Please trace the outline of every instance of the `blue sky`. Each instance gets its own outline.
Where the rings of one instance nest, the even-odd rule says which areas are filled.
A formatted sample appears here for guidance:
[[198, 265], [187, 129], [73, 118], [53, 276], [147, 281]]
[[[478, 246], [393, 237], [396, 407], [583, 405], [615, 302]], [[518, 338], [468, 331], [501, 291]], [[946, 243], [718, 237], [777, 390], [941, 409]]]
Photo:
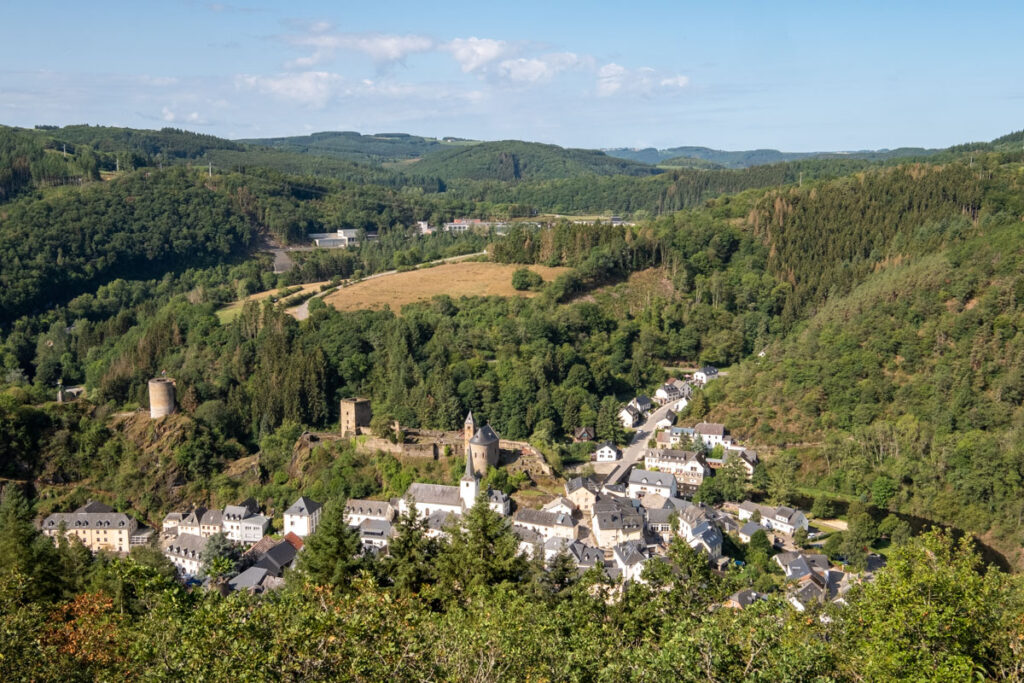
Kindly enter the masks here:
[[85, 123], [150, 128], [172, 126], [234, 138], [297, 135], [328, 129], [494, 139], [513, 138], [584, 147], [703, 145], [727, 149], [770, 147], [793, 151], [939, 146], [992, 138], [1024, 126], [1024, 3], [868, 2], [545, 2], [251, 2], [5, 2], [0, 25], [0, 124], [16, 125]]

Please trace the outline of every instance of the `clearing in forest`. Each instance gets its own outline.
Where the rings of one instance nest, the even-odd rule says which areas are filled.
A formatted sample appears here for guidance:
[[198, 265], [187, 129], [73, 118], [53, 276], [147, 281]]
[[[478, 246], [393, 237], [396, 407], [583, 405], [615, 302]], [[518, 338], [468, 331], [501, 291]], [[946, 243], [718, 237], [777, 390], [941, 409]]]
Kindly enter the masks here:
[[[535, 292], [514, 290], [511, 285], [512, 273], [522, 265], [485, 262], [459, 262], [418, 269], [363, 281], [340, 289], [323, 298], [325, 302], [339, 310], [346, 311], [383, 308], [386, 304], [397, 312], [405, 304], [428, 300], [437, 295], [446, 294], [454, 298], [465, 296], [535, 296]], [[539, 273], [546, 283], [570, 269], [563, 267], [550, 267], [529, 265], [530, 270]]]

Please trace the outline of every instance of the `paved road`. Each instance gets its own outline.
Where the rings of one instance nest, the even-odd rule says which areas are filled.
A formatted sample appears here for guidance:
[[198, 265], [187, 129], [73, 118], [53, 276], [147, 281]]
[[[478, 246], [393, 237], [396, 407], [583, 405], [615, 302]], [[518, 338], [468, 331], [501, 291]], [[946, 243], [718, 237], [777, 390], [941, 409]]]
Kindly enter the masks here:
[[[294, 308], [288, 309], [287, 313], [291, 314], [298, 320], [306, 320], [309, 316], [308, 304], [311, 300], [323, 296], [323, 293], [318, 293]], [[486, 250], [474, 253], [444, 258], [429, 262], [429, 265], [433, 265], [460, 261], [486, 254]], [[363, 278], [362, 281], [398, 274], [399, 270], [389, 270], [370, 275]]]
[[618, 465], [604, 482], [608, 484], [619, 483], [626, 478], [631, 467], [641, 461], [647, 448], [647, 443], [654, 433], [656, 423], [665, 417], [666, 413], [670, 411], [674, 401], [657, 408], [637, 430], [632, 441], [623, 451], [623, 456]]

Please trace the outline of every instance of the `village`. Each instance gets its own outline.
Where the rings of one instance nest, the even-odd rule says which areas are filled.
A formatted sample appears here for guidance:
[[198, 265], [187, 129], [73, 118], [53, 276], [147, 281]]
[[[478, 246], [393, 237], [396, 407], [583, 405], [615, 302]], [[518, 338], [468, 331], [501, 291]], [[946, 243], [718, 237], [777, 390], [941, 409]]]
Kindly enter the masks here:
[[[401, 497], [386, 500], [348, 499], [344, 505], [344, 522], [358, 534], [362, 553], [386, 554], [400, 516], [423, 519], [427, 536], [445, 538], [473, 506], [482, 503], [507, 521], [523, 556], [548, 565], [560, 556], [567, 556], [580, 572], [597, 571], [613, 586], [645, 581], [645, 567], [664, 558], [676, 538], [703, 556], [716, 573], [743, 564], [726, 550], [756, 543], [772, 548], [772, 560], [783, 575], [787, 601], [799, 612], [813, 604], [842, 603], [846, 591], [858, 581], [871, 579], [870, 570], [859, 575], [833, 563], [810, 542], [820, 533], [809, 522], [807, 511], [731, 499], [716, 505], [692, 501], [704, 482], [727, 470], [749, 480], [759, 464], [758, 454], [735, 441], [723, 424], [699, 422], [690, 427], [675, 425], [695, 391], [718, 377], [717, 369], [705, 365], [684, 379], [670, 378], [650, 396], [636, 395], [618, 412], [623, 428], [635, 431], [625, 449], [609, 442], [594, 443], [594, 428], [581, 426], [573, 435], [574, 441], [592, 444], [591, 466], [564, 479], [562, 490], [535, 507], [518, 504], [504, 492], [481, 487], [488, 471], [503, 465], [503, 442], [489, 423], [480, 424], [471, 412], [466, 418], [461, 433], [465, 470], [457, 486], [413, 482]], [[324, 504], [300, 495], [276, 523], [252, 498], [219, 509], [195, 508], [167, 513], [159, 531], [143, 527], [131, 516], [93, 500], [70, 513], [54, 513], [39, 522], [44, 535], [73, 534], [90, 550], [125, 554], [134, 546], [156, 543], [184, 581], [202, 586], [204, 579], [204, 550], [215, 536], [241, 550], [241, 571], [218, 585], [222, 591], [262, 592], [283, 586], [285, 572], [294, 568], [307, 538], [317, 531]], [[341, 402], [341, 436], [366, 434], [372, 413], [368, 399], [346, 399]], [[174, 411], [173, 382], [159, 377], [150, 383], [152, 420]], [[765, 595], [748, 588], [730, 596], [726, 606], [743, 609]]]

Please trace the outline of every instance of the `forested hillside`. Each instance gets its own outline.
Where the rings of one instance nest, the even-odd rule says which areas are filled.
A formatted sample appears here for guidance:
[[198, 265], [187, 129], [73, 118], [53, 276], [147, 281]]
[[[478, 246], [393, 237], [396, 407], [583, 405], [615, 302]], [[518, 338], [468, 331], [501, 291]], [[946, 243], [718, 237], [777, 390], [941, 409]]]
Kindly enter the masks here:
[[427, 154], [444, 149], [451, 144], [467, 144], [444, 141], [405, 134], [387, 134], [365, 135], [355, 132], [322, 132], [304, 136], [252, 139], [241, 141], [259, 146], [306, 154], [361, 162], [376, 163], [392, 162], [419, 158]]
[[439, 176], [447, 180], [456, 179], [509, 181], [544, 180], [594, 175], [607, 176], [644, 176], [658, 173], [657, 169], [643, 164], [612, 158], [598, 151], [562, 148], [554, 145], [509, 140], [453, 147], [432, 153], [409, 166], [409, 171], [422, 175]]
[[839, 158], [848, 158], [874, 161], [887, 159], [927, 157], [934, 154], [940, 150], [917, 148], [904, 148], [874, 151], [787, 153], [772, 149], [763, 149], [736, 151], [727, 151], [695, 146], [684, 146], [664, 149], [646, 148], [642, 149], [620, 148], [604, 150], [608, 155], [654, 165], [686, 165], [678, 162], [682, 159], [698, 160], [722, 167], [736, 169], [810, 159]]

